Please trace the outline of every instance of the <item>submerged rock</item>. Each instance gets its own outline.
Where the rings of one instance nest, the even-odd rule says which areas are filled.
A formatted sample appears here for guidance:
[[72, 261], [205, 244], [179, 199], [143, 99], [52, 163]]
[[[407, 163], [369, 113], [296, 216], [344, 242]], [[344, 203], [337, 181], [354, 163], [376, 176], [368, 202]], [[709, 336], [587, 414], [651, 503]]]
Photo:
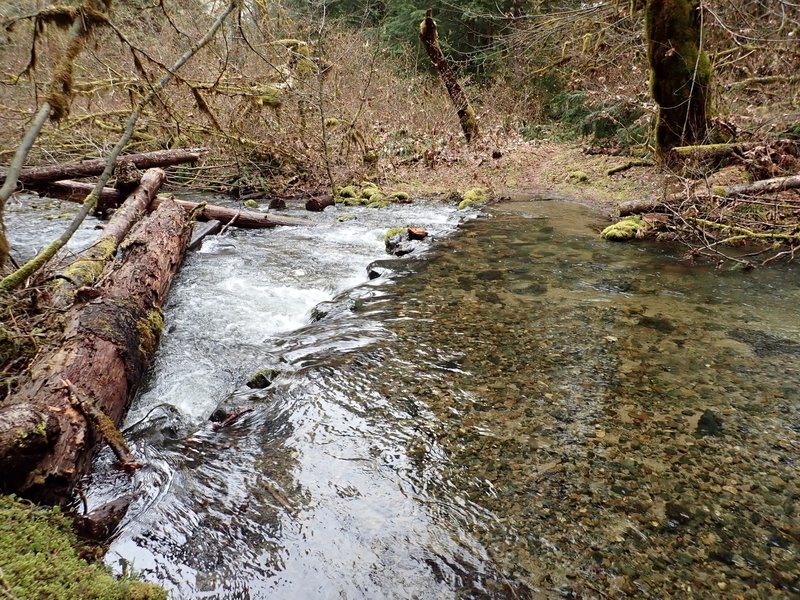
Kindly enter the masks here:
[[265, 368], [257, 371], [246, 384], [249, 387], [255, 389], [264, 389], [270, 386], [276, 378], [280, 375], [279, 371], [273, 369]]
[[696, 433], [700, 436], [706, 436], [710, 435], [715, 436], [721, 435], [723, 431], [723, 423], [721, 418], [718, 414], [711, 410], [706, 410], [701, 416], [698, 422]]

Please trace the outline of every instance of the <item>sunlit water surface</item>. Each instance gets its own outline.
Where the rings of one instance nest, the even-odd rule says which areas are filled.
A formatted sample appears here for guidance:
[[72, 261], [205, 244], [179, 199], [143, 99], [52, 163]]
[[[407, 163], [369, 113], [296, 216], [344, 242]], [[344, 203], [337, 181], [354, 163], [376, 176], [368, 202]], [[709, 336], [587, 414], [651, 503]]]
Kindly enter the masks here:
[[[92, 506], [128, 493], [135, 499], [106, 556], [111, 567], [132, 566], [142, 577], [166, 585], [177, 598], [796, 598], [800, 593], [798, 455], [800, 448], [800, 271], [794, 264], [742, 274], [686, 266], [667, 251], [635, 245], [612, 245], [597, 238], [598, 217], [581, 206], [538, 201], [500, 205], [451, 236], [460, 216], [450, 209], [425, 203], [382, 211], [349, 209], [358, 219], [340, 224], [341, 208], [317, 215], [318, 228], [241, 232], [209, 240], [187, 259], [166, 307], [167, 328], [153, 368], [128, 416], [128, 435], [145, 467], [131, 477], [114, 469], [108, 453], [101, 454], [88, 489]], [[430, 250], [372, 268], [382, 276], [368, 282], [366, 265], [383, 257], [384, 229], [396, 224], [424, 225], [434, 236]], [[219, 404], [254, 408], [217, 430], [208, 418]], [[262, 366], [280, 373], [270, 388], [256, 391], [243, 385]]]

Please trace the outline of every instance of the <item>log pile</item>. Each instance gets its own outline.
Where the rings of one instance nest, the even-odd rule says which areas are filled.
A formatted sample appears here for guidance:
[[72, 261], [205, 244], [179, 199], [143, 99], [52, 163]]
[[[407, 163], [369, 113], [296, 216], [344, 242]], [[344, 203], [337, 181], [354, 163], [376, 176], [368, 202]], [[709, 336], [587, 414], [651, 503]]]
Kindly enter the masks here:
[[[50, 306], [63, 311], [64, 332], [48, 348], [40, 348], [24, 379], [0, 405], [0, 491], [16, 493], [48, 503], [67, 502], [77, 481], [88, 469], [98, 442], [109, 443], [124, 469], [138, 466], [117, 429], [135, 392], [137, 385], [156, 349], [163, 326], [162, 306], [189, 244], [194, 219], [211, 222], [197, 232], [195, 242], [225, 226], [258, 227], [313, 224], [305, 220], [175, 199], [158, 192], [167, 175], [162, 169], [151, 167], [200, 157], [199, 151], [173, 151], [129, 156], [125, 168], [119, 171], [121, 186], [103, 189], [104, 205], [116, 208], [97, 242], [54, 278], [49, 291]], [[93, 189], [93, 184], [61, 177], [81, 177], [97, 172], [101, 161], [87, 161], [80, 164], [23, 170], [22, 181], [80, 202]]]

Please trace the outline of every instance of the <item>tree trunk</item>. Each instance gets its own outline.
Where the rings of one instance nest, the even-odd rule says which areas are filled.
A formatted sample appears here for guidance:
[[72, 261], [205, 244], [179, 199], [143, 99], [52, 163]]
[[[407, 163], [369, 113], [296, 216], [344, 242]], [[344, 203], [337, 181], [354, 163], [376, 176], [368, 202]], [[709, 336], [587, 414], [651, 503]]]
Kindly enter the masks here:
[[656, 145], [660, 154], [664, 155], [673, 147], [702, 143], [706, 135], [709, 94], [712, 66], [702, 46], [702, 13], [698, 0], [648, 0], [645, 15], [646, 38], [650, 68], [650, 85], [653, 98], [659, 106], [656, 127]]
[[134, 225], [143, 217], [167, 175], [162, 169], [148, 169], [142, 176], [140, 184], [114, 213], [104, 228], [103, 233], [99, 240], [83, 253], [61, 273], [61, 278], [55, 283], [55, 304], [59, 306], [69, 306], [77, 288], [92, 285], [99, 279], [108, 263], [114, 255], [119, 245]]
[[[172, 201], [164, 200], [154, 213], [141, 222], [121, 248], [121, 266], [112, 272], [100, 289], [100, 295], [84, 304], [75, 305], [65, 316], [66, 327], [59, 348], [42, 352], [30, 368], [30, 377], [0, 409], [0, 444], [0, 457], [9, 455], [8, 439], [19, 440], [27, 437], [39, 439], [24, 465], [1, 464], [0, 487], [7, 492], [17, 492], [49, 502], [60, 502], [66, 499], [76, 482], [86, 471], [99, 437], [112, 441], [120, 435], [115, 426], [119, 424], [142, 375], [157, 346], [163, 325], [161, 309], [174, 275], [181, 264], [190, 233], [188, 213]], [[113, 425], [100, 427], [90, 424], [86, 403], [92, 410], [107, 416]], [[63, 382], [70, 381], [74, 390], [78, 390], [84, 401], [77, 404]], [[24, 422], [12, 417], [21, 410], [35, 415]]]
[[456, 76], [443, 53], [438, 41], [438, 34], [435, 22], [432, 17], [432, 10], [428, 8], [425, 19], [420, 23], [419, 35], [427, 53], [438, 72], [446, 88], [452, 102], [457, 111], [461, 127], [468, 143], [478, 136], [478, 127], [475, 113], [458, 81]]
[[[76, 163], [38, 167], [30, 167], [22, 169], [19, 175], [19, 181], [27, 185], [42, 184], [60, 180], [89, 177], [100, 175], [106, 167], [108, 159], [94, 159]], [[166, 150], [126, 155], [118, 159], [128, 161], [140, 169], [169, 166], [189, 162], [197, 162], [207, 151], [201, 147], [193, 149], [180, 149]], [[5, 172], [1, 177], [5, 178]]]

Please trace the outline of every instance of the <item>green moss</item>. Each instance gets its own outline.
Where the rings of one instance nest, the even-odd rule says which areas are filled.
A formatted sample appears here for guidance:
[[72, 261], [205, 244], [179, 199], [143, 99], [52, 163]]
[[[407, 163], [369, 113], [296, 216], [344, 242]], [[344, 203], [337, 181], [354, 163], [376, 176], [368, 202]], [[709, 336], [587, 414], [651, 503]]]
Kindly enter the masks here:
[[467, 104], [466, 108], [462, 112], [459, 117], [461, 126], [467, 140], [467, 142], [471, 142], [478, 134], [478, 125], [475, 113], [471, 105]]
[[387, 230], [384, 237], [384, 240], [387, 252], [391, 252], [391, 241], [395, 236], [400, 235], [407, 235], [407, 227], [401, 227], [393, 227]]
[[475, 206], [480, 206], [486, 203], [489, 199], [486, 190], [479, 188], [469, 189], [463, 196], [463, 199], [459, 202], [458, 209], [461, 210]]
[[588, 174], [582, 171], [573, 171], [568, 174], [567, 179], [569, 183], [578, 184], [584, 184], [589, 182], [589, 178]]
[[357, 219], [354, 215], [347, 214], [343, 214], [337, 218], [337, 221], [341, 222], [345, 222]]
[[389, 207], [391, 203], [388, 197], [387, 197], [381, 193], [377, 193], [372, 196], [368, 205], [367, 203], [367, 208], [385, 208]]
[[372, 196], [376, 194], [382, 193], [380, 189], [377, 185], [373, 184], [365, 185], [361, 190], [360, 195], [362, 198], [371, 199]]
[[368, 165], [372, 165], [376, 164], [379, 160], [379, 153], [375, 150], [369, 150], [363, 154], [362, 159], [363, 163]]
[[722, 197], [726, 197], [727, 195], [727, 191], [726, 187], [720, 185], [716, 185], [711, 188], [711, 193], [715, 196]]
[[152, 308], [147, 314], [139, 323], [137, 327], [139, 335], [139, 350], [145, 359], [151, 357], [154, 353], [164, 327], [164, 320], [162, 312], [157, 308]]
[[2, 568], [2, 589], [9, 598], [31, 598], [55, 600], [71, 600], [79, 598], [83, 600], [166, 600], [167, 596], [164, 590], [153, 585], [127, 579], [117, 580], [101, 565], [90, 564], [80, 557], [77, 539], [71, 528], [69, 520], [56, 509], [42, 509], [8, 496], [0, 496], [0, 564]]
[[99, 280], [102, 275], [107, 262], [114, 256], [118, 245], [115, 239], [109, 235], [102, 238], [87, 252], [64, 269], [63, 273], [64, 278], [57, 281], [54, 285], [56, 293], [68, 285], [74, 288], [92, 285]]
[[259, 94], [256, 98], [256, 102], [261, 106], [266, 106], [274, 108], [280, 107], [282, 103], [283, 90], [273, 86], [268, 86], [259, 90]]
[[640, 217], [632, 216], [622, 220], [605, 228], [601, 233], [601, 238], [611, 241], [627, 241], [635, 238], [638, 232], [642, 229], [643, 225]]
[[357, 198], [360, 196], [360, 192], [358, 188], [354, 185], [349, 185], [338, 189], [337, 196], [343, 198]]
[[259, 205], [257, 201], [253, 199], [249, 199], [244, 202], [244, 206], [248, 208], [258, 208]]
[[390, 199], [395, 202], [403, 204], [407, 204], [412, 202], [411, 198], [409, 194], [405, 192], [397, 191], [399, 192], [394, 192], [389, 195]]
[[329, 117], [324, 120], [326, 128], [336, 128], [340, 124], [339, 120], [333, 117]]

